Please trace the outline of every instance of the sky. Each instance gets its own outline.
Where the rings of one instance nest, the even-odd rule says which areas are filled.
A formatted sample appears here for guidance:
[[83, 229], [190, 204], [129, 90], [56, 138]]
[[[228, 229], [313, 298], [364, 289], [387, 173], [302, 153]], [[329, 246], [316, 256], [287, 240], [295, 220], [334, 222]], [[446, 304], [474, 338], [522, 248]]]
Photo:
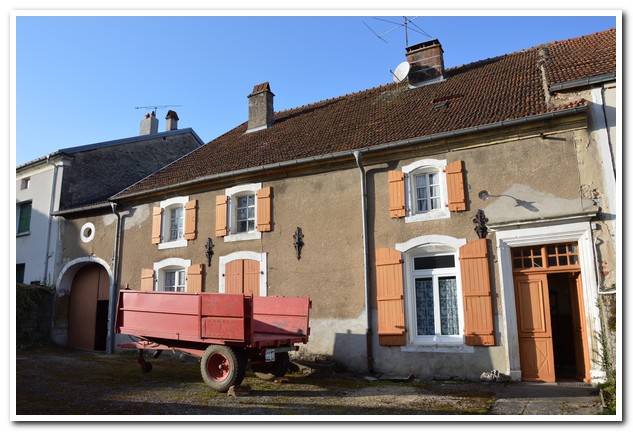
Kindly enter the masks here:
[[[156, 108], [160, 131], [165, 131], [165, 115], [170, 108], [179, 114], [179, 129], [191, 128], [207, 143], [247, 120], [247, 97], [257, 83], [270, 82], [276, 112], [386, 84], [394, 79], [391, 73], [405, 58], [405, 46], [425, 41], [438, 38], [443, 47], [445, 66], [452, 67], [521, 50], [544, 43], [571, 38], [616, 27], [616, 17], [607, 11], [567, 12], [532, 11], [527, 14], [508, 11], [477, 12], [408, 10], [404, 11], [319, 11], [308, 14], [301, 11], [185, 11], [118, 11], [104, 12], [19, 11], [15, 17], [14, 105], [15, 109], [15, 162], [18, 166], [61, 149], [137, 136], [143, 116]], [[404, 16], [412, 20], [405, 30]]]

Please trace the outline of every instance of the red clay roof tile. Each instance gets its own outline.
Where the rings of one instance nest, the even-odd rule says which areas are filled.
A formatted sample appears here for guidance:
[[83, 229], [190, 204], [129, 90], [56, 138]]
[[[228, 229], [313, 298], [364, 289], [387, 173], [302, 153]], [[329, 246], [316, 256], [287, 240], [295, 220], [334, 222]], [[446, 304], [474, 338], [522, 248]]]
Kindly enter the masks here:
[[[276, 113], [272, 127], [252, 133], [245, 133], [247, 122], [210, 142], [199, 149], [122, 192], [115, 199], [213, 175], [270, 164], [374, 146], [381, 144], [543, 114], [562, 107], [548, 107], [545, 98], [540, 63], [546, 46], [548, 56], [543, 64], [548, 84], [565, 82], [615, 72], [615, 29], [550, 44], [449, 69], [443, 81], [412, 89], [405, 83], [394, 83]], [[439, 110], [435, 105], [440, 101], [449, 102]], [[585, 103], [577, 100], [567, 107]]]

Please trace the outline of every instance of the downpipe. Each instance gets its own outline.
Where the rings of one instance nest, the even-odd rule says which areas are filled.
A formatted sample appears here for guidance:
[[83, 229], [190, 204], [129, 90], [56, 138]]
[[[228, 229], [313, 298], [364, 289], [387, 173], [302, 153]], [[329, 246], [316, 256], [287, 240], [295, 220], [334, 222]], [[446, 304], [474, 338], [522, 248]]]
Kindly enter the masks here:
[[371, 318], [370, 306], [369, 302], [370, 298], [368, 251], [367, 220], [367, 204], [366, 181], [365, 171], [362, 165], [360, 151], [354, 151], [353, 154], [360, 172], [361, 188], [362, 214], [363, 249], [364, 284], [365, 300], [366, 330], [366, 343], [367, 367], [369, 372], [373, 372], [373, 365], [374, 361], [373, 354]]
[[110, 300], [108, 310], [108, 323], [106, 345], [106, 350], [107, 354], [114, 354], [114, 343], [115, 333], [114, 331], [117, 305], [118, 301], [117, 292], [118, 281], [119, 277], [118, 273], [118, 261], [121, 221], [121, 215], [116, 211], [117, 203], [111, 202], [112, 213], [117, 217], [112, 267], [113, 269], [113, 279], [109, 289], [109, 296]]

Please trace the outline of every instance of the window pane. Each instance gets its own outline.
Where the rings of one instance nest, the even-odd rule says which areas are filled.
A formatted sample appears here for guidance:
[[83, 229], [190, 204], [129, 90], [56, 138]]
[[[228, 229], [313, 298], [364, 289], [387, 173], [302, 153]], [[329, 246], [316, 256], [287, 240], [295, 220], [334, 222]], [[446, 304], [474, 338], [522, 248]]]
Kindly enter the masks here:
[[240, 208], [242, 209], [238, 209], [238, 220], [243, 220], [247, 219], [247, 208]]
[[459, 322], [458, 311], [456, 277], [440, 277], [438, 282], [439, 284], [440, 321], [441, 333], [443, 335], [459, 335]]
[[434, 314], [433, 285], [431, 278], [415, 279], [416, 303], [417, 327], [417, 335], [435, 335]]
[[539, 257], [534, 259], [534, 266], [537, 267], [543, 267], [543, 263], [542, 258]]
[[566, 246], [564, 245], [558, 245], [557, 249], [559, 254], [565, 254], [566, 252]]
[[240, 232], [247, 232], [247, 221], [245, 220], [241, 221], [239, 221], [238, 224], [237, 231]]
[[253, 195], [248, 195], [247, 197], [247, 201], [249, 206], [254, 206], [255, 202], [255, 196]]
[[573, 255], [569, 257], [570, 259], [570, 264], [573, 265], [577, 265], [579, 263], [578, 260], [578, 256], [574, 255]]
[[440, 208], [440, 200], [436, 198], [431, 200], [431, 207], [432, 209], [436, 209]]
[[24, 283], [25, 265], [25, 264], [21, 263], [23, 264], [16, 264], [16, 283]]
[[255, 230], [255, 227], [254, 220], [248, 220], [247, 227], [248, 227], [248, 231], [250, 232]]
[[569, 244], [568, 247], [568, 251], [571, 253], [577, 253], [577, 245], [575, 244]]
[[556, 250], [555, 246], [547, 246], [547, 253], [550, 254], [555, 254], [556, 252]]
[[19, 206], [19, 214], [18, 233], [24, 233], [30, 231], [30, 224], [32, 203], [24, 203]]
[[439, 268], [451, 268], [455, 266], [455, 259], [454, 255], [446, 255], [442, 256], [416, 257], [414, 259], [414, 270], [421, 270]]
[[170, 210], [170, 230], [169, 237], [170, 241], [178, 240], [184, 236], [183, 211], [183, 207], [177, 207]]
[[568, 265], [568, 263], [567, 256], [560, 256], [559, 259], [559, 265], [564, 266]]
[[248, 196], [239, 196], [237, 200], [237, 204], [238, 208], [246, 207], [248, 204]]
[[255, 208], [253, 207], [249, 207], [248, 210], [248, 217], [249, 219], [253, 219], [255, 216]]

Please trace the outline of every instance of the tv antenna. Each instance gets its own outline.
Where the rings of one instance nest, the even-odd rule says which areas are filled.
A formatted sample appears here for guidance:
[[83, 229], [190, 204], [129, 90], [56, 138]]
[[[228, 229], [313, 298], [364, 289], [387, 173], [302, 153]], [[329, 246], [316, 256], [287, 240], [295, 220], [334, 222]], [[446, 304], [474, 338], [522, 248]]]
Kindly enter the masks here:
[[149, 106], [139, 106], [134, 108], [137, 109], [153, 109], [155, 113], [159, 108], [181, 107], [183, 105], [151, 105]]
[[387, 22], [395, 25], [396, 26], [379, 35], [364, 21], [363, 22], [369, 29], [373, 34], [386, 43], [389, 43], [383, 37], [392, 32], [404, 26], [405, 32], [405, 47], [409, 47], [409, 30], [411, 30], [424, 35], [432, 39], [432, 36], [427, 33], [415, 23], [413, 21], [420, 17], [409, 18], [403, 15], [403, 23], [400, 23], [380, 18], [374, 17], [372, 18], [376, 20]]

